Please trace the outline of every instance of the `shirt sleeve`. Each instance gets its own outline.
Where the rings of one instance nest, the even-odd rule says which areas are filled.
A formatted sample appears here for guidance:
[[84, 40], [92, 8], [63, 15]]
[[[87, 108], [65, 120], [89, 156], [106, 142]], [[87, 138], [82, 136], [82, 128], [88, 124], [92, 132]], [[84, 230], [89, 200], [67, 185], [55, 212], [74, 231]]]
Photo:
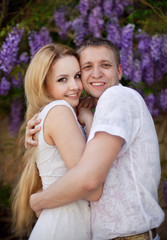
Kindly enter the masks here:
[[140, 127], [141, 114], [140, 113], [140, 105], [137, 97], [132, 93], [126, 90], [126, 88], [118, 86], [115, 86], [105, 91], [99, 100], [96, 109], [92, 126], [88, 140], [89, 141], [94, 138], [96, 132], [105, 132], [123, 138], [125, 142], [123, 147], [125, 151], [133, 141]]

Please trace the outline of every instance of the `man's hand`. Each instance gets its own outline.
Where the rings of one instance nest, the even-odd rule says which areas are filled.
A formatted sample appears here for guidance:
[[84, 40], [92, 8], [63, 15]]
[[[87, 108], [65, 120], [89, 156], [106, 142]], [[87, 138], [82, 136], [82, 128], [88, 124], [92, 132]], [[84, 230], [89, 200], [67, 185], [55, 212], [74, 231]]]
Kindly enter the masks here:
[[39, 124], [41, 121], [39, 118], [37, 121], [37, 118], [39, 114], [38, 112], [37, 114], [36, 114], [29, 120], [26, 128], [25, 139], [25, 148], [27, 149], [31, 146], [36, 146], [38, 145], [38, 141], [33, 138], [35, 134], [41, 130], [41, 128], [40, 127], [36, 127], [35, 129], [35, 126]]

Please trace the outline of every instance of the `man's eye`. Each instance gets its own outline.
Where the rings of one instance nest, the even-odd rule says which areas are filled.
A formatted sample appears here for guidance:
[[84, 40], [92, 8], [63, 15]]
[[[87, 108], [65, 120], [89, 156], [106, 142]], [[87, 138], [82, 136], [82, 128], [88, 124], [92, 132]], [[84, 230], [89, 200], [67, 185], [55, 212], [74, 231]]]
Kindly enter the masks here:
[[106, 63], [102, 65], [104, 66], [103, 67], [107, 68], [111, 67], [111, 64]]
[[87, 70], [91, 68], [91, 65], [87, 65], [82, 68], [86, 70]]
[[66, 78], [62, 78], [58, 79], [58, 82], [65, 82], [66, 80]]

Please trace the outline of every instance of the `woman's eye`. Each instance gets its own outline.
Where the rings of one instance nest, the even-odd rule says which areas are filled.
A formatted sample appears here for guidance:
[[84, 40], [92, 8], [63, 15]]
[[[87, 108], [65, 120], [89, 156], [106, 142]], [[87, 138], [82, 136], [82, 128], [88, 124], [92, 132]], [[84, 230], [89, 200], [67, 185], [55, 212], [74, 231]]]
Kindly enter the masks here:
[[80, 79], [81, 79], [81, 74], [77, 74], [75, 77], [75, 78]]
[[66, 80], [66, 78], [62, 78], [58, 79], [58, 82], [65, 82]]

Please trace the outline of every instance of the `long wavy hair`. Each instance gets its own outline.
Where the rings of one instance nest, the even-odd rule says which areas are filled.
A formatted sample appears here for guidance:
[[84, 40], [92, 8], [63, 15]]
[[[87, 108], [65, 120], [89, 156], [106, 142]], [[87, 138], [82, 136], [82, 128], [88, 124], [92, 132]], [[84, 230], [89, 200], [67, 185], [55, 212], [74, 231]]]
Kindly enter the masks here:
[[[78, 61], [78, 56], [76, 52], [72, 49], [66, 46], [59, 44], [48, 44], [39, 50], [32, 59], [27, 70], [24, 81], [24, 86], [27, 103], [27, 110], [25, 116], [25, 120], [20, 129], [19, 138], [24, 140], [24, 134], [22, 134], [29, 120], [45, 106], [49, 103], [54, 100], [47, 91], [46, 86], [46, 78], [50, 68], [57, 60], [66, 56], [75, 56]], [[34, 193], [39, 190], [42, 186], [41, 179], [39, 175], [36, 163], [38, 148], [36, 147], [30, 147], [24, 152], [22, 160], [23, 166], [21, 175], [15, 188], [13, 192], [12, 210], [13, 216], [13, 222], [16, 234], [18, 235], [22, 235], [31, 231], [34, 220], [35, 215], [30, 207], [29, 203], [30, 195]]]

